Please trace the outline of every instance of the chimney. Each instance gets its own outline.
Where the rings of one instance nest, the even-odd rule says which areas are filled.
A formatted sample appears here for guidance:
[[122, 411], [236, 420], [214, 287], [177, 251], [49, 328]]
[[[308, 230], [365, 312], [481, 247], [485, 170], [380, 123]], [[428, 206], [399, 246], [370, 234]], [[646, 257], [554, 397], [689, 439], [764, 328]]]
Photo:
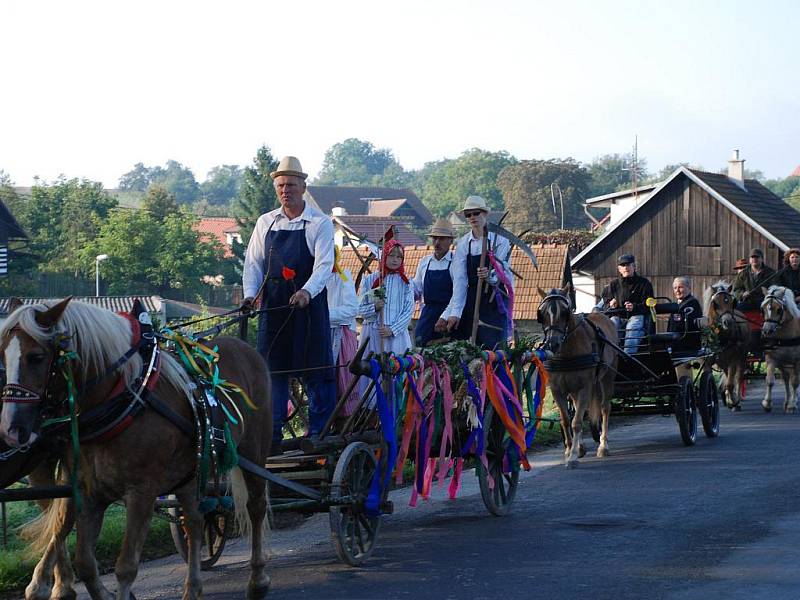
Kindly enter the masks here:
[[744, 180], [744, 159], [740, 159], [739, 154], [739, 149], [734, 149], [732, 157], [728, 162], [728, 178], [734, 182], [737, 186], [746, 191]]

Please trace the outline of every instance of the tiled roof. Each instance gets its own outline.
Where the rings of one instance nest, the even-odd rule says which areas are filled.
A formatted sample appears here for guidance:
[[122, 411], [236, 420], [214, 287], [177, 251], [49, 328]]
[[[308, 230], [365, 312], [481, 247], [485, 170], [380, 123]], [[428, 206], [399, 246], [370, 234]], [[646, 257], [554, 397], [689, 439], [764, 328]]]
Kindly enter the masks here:
[[403, 199], [407, 201], [425, 224], [430, 224], [433, 220], [433, 216], [417, 196], [411, 190], [394, 188], [372, 187], [319, 186], [311, 185], [307, 187], [307, 193], [318, 207], [326, 214], [331, 214], [334, 207], [339, 206], [344, 208], [350, 215], [366, 215], [368, 211], [369, 200], [394, 200]]
[[[149, 312], [157, 313], [161, 311], [162, 305], [162, 299], [158, 296], [102, 296], [98, 297], [90, 296], [74, 296], [73, 299], [90, 304], [97, 305], [115, 312], [129, 312], [132, 308], [135, 299], [139, 299], [145, 309]], [[19, 298], [26, 305], [36, 304], [61, 300], [59, 298], [30, 297], [32, 298]], [[0, 314], [8, 314], [11, 298], [0, 298]]]
[[745, 191], [724, 174], [712, 173], [690, 169], [693, 174], [765, 229], [789, 247], [800, 247], [800, 213], [753, 178], [744, 181]]
[[193, 228], [197, 231], [210, 236], [217, 240], [225, 249], [225, 258], [233, 256], [232, 250], [227, 238], [227, 233], [238, 233], [239, 227], [236, 218], [232, 217], [204, 217], [195, 223]]
[[398, 209], [408, 201], [404, 198], [399, 199], [375, 200], [368, 203], [368, 214], [371, 216], [375, 216], [379, 217], [384, 216], [390, 216]]
[[792, 177], [800, 177], [800, 165], [798, 165], [792, 172], [790, 175]]
[[[541, 287], [544, 291], [563, 286], [568, 257], [568, 245], [543, 244], [531, 246], [539, 263], [539, 271], [535, 269], [527, 256], [518, 247], [512, 247], [511, 267], [522, 279], [515, 277], [515, 297], [514, 320], [534, 320], [541, 298], [537, 291], [537, 287]], [[405, 271], [409, 277], [413, 277], [422, 258], [434, 252], [432, 246], [417, 245], [405, 247]], [[342, 266], [349, 269], [355, 278], [362, 267], [352, 248], [344, 248], [342, 254]], [[370, 268], [374, 271], [377, 267], [378, 263], [373, 261]], [[419, 314], [418, 308], [414, 314], [414, 318], [418, 318]], [[366, 259], [366, 252], [361, 256]]]
[[395, 237], [404, 245], [419, 245], [424, 244], [424, 240], [414, 233], [408, 226], [405, 219], [394, 217], [380, 217], [360, 215], [344, 215], [334, 217], [335, 221], [360, 238], [365, 238], [370, 241], [377, 244], [390, 226], [395, 225]]

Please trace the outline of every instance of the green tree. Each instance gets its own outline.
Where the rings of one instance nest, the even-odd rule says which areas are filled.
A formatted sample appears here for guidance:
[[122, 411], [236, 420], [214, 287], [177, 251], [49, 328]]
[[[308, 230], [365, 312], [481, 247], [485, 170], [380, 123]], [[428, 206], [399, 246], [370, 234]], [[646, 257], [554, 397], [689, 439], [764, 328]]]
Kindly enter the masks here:
[[[591, 176], [589, 196], [597, 196], [631, 188], [633, 184], [632, 159], [632, 154], [607, 154], [594, 159], [586, 168]], [[636, 171], [637, 179], [637, 185], [644, 183], [647, 179], [647, 173], [646, 160], [639, 158]]]
[[140, 162], [135, 164], [133, 169], [120, 177], [118, 186], [122, 190], [144, 192], [152, 182], [152, 170]]
[[142, 202], [142, 209], [148, 212], [159, 221], [163, 222], [168, 215], [179, 213], [179, 207], [174, 194], [170, 192], [164, 187], [158, 184], [154, 184], [149, 187], [145, 196]]
[[796, 176], [791, 176], [781, 179], [767, 180], [763, 182], [765, 186], [778, 196], [782, 198], [793, 207], [800, 210], [800, 177]]
[[192, 171], [175, 160], [168, 160], [164, 169], [158, 168], [153, 173], [152, 183], [156, 183], [161, 185], [174, 194], [177, 201], [182, 204], [194, 202], [199, 196], [200, 189]]
[[563, 198], [563, 212], [564, 228], [584, 228], [588, 222], [581, 205], [589, 194], [591, 178], [587, 170], [571, 158], [566, 159], [536, 160], [523, 161], [505, 168], [498, 175], [498, 185], [502, 191], [506, 209], [510, 214], [505, 222], [508, 227], [515, 230], [550, 231], [561, 228], [561, 198]]
[[460, 209], [467, 196], [476, 194], [485, 198], [492, 209], [502, 210], [504, 206], [502, 193], [497, 184], [498, 174], [506, 167], [517, 163], [517, 159], [505, 151], [493, 152], [476, 148], [464, 151], [457, 159], [447, 159], [426, 163], [422, 169], [416, 173], [412, 187], [432, 213], [439, 216], [446, 216], [452, 211]]
[[354, 138], [348, 138], [342, 142], [335, 144], [326, 151], [320, 173], [315, 183], [320, 185], [357, 186], [403, 186], [407, 180], [406, 174], [389, 149], [376, 149], [372, 143]]
[[[28, 242], [9, 241], [8, 246], [8, 275], [0, 278], [0, 294], [6, 296], [13, 295], [22, 296], [35, 294], [36, 289], [35, 284], [36, 259], [28, 250]], [[13, 182], [8, 174], [0, 169], [0, 200], [7, 208], [25, 230], [24, 226], [21, 220], [21, 214], [25, 209], [25, 199], [16, 192], [13, 186]]]
[[242, 264], [245, 249], [257, 221], [261, 215], [272, 210], [278, 206], [278, 201], [272, 180], [269, 174], [277, 168], [278, 162], [273, 156], [268, 146], [264, 145], [258, 151], [251, 166], [245, 167], [239, 194], [232, 204], [232, 208], [238, 224], [243, 243], [234, 242], [231, 249], [237, 258]]
[[238, 165], [221, 165], [213, 168], [208, 172], [206, 180], [199, 186], [203, 197], [209, 204], [214, 205], [229, 204], [238, 194], [241, 186], [243, 174]]

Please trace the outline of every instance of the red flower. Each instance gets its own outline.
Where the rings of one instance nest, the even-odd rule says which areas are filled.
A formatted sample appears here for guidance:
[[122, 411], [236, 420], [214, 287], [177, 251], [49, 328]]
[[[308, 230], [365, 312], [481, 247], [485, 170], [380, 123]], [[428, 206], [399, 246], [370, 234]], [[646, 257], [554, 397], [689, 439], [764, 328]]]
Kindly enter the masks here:
[[282, 274], [283, 278], [287, 281], [289, 281], [293, 280], [296, 274], [296, 272], [292, 269], [286, 266], [283, 266], [282, 270]]

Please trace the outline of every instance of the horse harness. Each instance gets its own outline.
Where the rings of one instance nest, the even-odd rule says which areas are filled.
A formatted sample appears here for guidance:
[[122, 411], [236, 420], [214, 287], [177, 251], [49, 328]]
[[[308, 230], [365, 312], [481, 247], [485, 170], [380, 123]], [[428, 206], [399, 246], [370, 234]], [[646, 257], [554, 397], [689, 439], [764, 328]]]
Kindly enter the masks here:
[[[800, 337], [796, 337], [792, 338], [773, 338], [765, 345], [772, 348], [777, 347], [793, 347], [800, 346]], [[781, 306], [782, 311], [786, 310], [786, 304], [783, 299], [774, 294], [768, 294], [762, 303], [762, 308], [769, 300], [773, 300]], [[771, 323], [778, 327], [782, 324], [782, 320], [771, 318], [769, 319], [764, 319], [764, 323]]]
[[[552, 356], [543, 362], [547, 372], [563, 372], [586, 369], [594, 367], [597, 374], [606, 364], [601, 358], [608, 341], [603, 333], [591, 320], [587, 319], [585, 314], [581, 313], [578, 317], [578, 321], [573, 328], [564, 328], [551, 324], [543, 327], [543, 332], [546, 340], [551, 331], [555, 331], [563, 335], [562, 343], [566, 342], [570, 335], [584, 325], [588, 325], [594, 331], [595, 339], [592, 343], [592, 353], [569, 357]], [[557, 300], [565, 303], [571, 314], [572, 307], [568, 298], [557, 294], [548, 294], [541, 302], [537, 311], [537, 320], [543, 324], [542, 311], [542, 306], [547, 301]]]

